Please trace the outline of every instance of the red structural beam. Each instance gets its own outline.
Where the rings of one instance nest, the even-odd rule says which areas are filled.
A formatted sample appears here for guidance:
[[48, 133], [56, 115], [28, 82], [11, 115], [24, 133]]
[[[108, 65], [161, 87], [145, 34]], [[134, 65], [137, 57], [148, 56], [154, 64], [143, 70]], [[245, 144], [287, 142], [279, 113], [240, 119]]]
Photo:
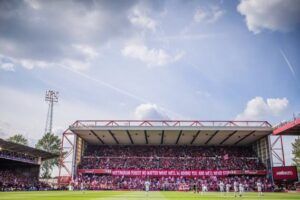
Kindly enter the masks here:
[[102, 126], [106, 127], [125, 126], [130, 127], [143, 126], [147, 126], [152, 127], [150, 126], [179, 127], [185, 126], [190, 127], [205, 127], [209, 126], [218, 127], [254, 127], [252, 126], [261, 127], [272, 127], [272, 125], [266, 121], [233, 121], [213, 120], [79, 120], [69, 127], [77, 128], [86, 127], [93, 127]]
[[73, 135], [75, 134], [68, 129], [64, 131], [62, 135], [60, 151], [59, 166], [58, 185], [61, 186], [64, 184], [68, 183], [68, 181], [71, 181], [72, 177], [72, 169], [71, 162], [73, 161], [68, 161], [68, 157], [73, 155], [74, 152], [75, 154], [75, 147], [72, 140], [70, 140], [69, 136], [75, 136]]
[[276, 127], [275, 128], [273, 131], [273, 135], [300, 135], [300, 118], [297, 118], [292, 121], [284, 123]]

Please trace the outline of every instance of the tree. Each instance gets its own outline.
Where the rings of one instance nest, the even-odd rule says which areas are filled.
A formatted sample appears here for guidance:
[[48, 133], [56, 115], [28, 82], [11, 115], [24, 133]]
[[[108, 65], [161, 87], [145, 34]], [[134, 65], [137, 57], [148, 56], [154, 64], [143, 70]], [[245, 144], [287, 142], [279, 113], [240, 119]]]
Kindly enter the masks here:
[[[59, 137], [51, 133], [46, 133], [38, 142], [36, 145], [36, 148], [52, 153], [59, 154], [60, 152], [61, 141], [60, 141]], [[44, 178], [51, 178], [51, 174], [54, 166], [58, 166], [58, 158], [54, 158], [43, 162], [41, 167], [42, 171], [42, 173], [41, 177]]]
[[24, 145], [28, 146], [28, 140], [21, 134], [17, 134], [15, 135], [10, 137], [6, 140], [8, 141]]
[[293, 164], [298, 167], [297, 168], [298, 172], [300, 172], [300, 137], [297, 138], [297, 140], [296, 138], [294, 143], [292, 143], [293, 150], [292, 153], [294, 155], [293, 162], [294, 162]]

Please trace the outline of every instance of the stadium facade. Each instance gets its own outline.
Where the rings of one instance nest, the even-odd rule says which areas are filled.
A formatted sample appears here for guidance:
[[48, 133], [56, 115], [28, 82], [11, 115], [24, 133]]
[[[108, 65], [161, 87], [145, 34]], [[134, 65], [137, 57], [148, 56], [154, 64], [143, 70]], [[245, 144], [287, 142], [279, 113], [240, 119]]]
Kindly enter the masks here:
[[[159, 173], [164, 176], [172, 175], [172, 173], [177, 173], [182, 176], [201, 176], [206, 174], [217, 175], [243, 174], [260, 175], [264, 175], [272, 179], [272, 167], [275, 165], [285, 166], [284, 157], [281, 135], [272, 144], [269, 136], [273, 133], [274, 128], [266, 121], [211, 121], [189, 120], [80, 120], [75, 122], [63, 133], [62, 144], [62, 151], [69, 152], [61, 157], [59, 174], [61, 178], [58, 182], [62, 183], [67, 180], [66, 176], [73, 180], [80, 174], [84, 173], [97, 174], [123, 175], [134, 176], [132, 175], [147, 176], [152, 175], [157, 176]], [[96, 169], [80, 169], [80, 164], [85, 155], [85, 150], [90, 146], [96, 146], [112, 147], [123, 146], [186, 146], [211, 147], [217, 148], [226, 147], [250, 147], [255, 153], [257, 157], [265, 166], [265, 170], [244, 170], [240, 169], [234, 170], [177, 170], [177, 172], [166, 170], [162, 172], [153, 169], [143, 170], [138, 169], [132, 170], [118, 169], [111, 169], [101, 166], [93, 167]]]

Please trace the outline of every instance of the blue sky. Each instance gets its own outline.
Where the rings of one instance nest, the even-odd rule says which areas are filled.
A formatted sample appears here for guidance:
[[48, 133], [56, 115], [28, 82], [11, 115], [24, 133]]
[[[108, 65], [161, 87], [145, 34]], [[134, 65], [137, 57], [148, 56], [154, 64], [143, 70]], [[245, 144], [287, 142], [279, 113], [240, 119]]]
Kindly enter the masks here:
[[[234, 119], [249, 120], [266, 120], [275, 125], [284, 120], [289, 120], [295, 114], [300, 113], [300, 70], [299, 45], [300, 5], [297, 0], [233, 1], [107, 1], [0, 1], [0, 137], [5, 137], [17, 133], [23, 133], [34, 143], [43, 133], [46, 118], [47, 106], [44, 100], [45, 91], [51, 89], [59, 91], [59, 103], [55, 108], [54, 130], [58, 134], [76, 119], [181, 119], [230, 120]], [[286, 138], [289, 145], [293, 138]], [[290, 158], [290, 148], [287, 153]]]

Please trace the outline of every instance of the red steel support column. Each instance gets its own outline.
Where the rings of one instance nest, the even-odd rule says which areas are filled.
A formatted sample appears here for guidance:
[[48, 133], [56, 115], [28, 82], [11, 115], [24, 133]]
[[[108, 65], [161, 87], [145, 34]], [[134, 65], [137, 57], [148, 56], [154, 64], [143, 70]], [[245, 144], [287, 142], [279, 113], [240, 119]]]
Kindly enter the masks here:
[[283, 142], [282, 135], [280, 135], [280, 140], [282, 153], [282, 157], [283, 161], [282, 159], [283, 163], [283, 166], [285, 166], [285, 158], [284, 149]]
[[[272, 144], [271, 145], [271, 154], [272, 158], [273, 162], [273, 166], [275, 164], [279, 164], [281, 166], [285, 166], [285, 158], [284, 151], [283, 140], [281, 135], [277, 136], [273, 136], [275, 137], [276, 137], [276, 138]], [[274, 159], [273, 158], [274, 157], [280, 162], [279, 163], [275, 163]]]
[[[68, 166], [68, 165], [71, 161], [66, 160], [74, 153], [74, 149], [75, 147], [72, 141], [67, 137], [72, 136], [75, 134], [68, 129], [67, 130], [63, 132], [61, 142], [60, 156], [59, 161], [59, 165], [58, 186], [61, 186], [62, 184], [62, 178], [65, 177], [62, 173], [62, 169], [63, 170], [67, 173], [68, 178], [72, 176], [72, 173], [70, 169], [73, 166]], [[66, 141], [69, 146], [66, 146]]]
[[64, 152], [62, 152], [64, 141], [64, 133], [63, 133], [61, 141], [60, 153], [59, 162], [59, 167], [58, 165], [59, 169], [58, 182], [59, 187], [60, 186], [61, 172], [62, 168], [61, 170], [62, 166], [61, 165], [62, 153]]

